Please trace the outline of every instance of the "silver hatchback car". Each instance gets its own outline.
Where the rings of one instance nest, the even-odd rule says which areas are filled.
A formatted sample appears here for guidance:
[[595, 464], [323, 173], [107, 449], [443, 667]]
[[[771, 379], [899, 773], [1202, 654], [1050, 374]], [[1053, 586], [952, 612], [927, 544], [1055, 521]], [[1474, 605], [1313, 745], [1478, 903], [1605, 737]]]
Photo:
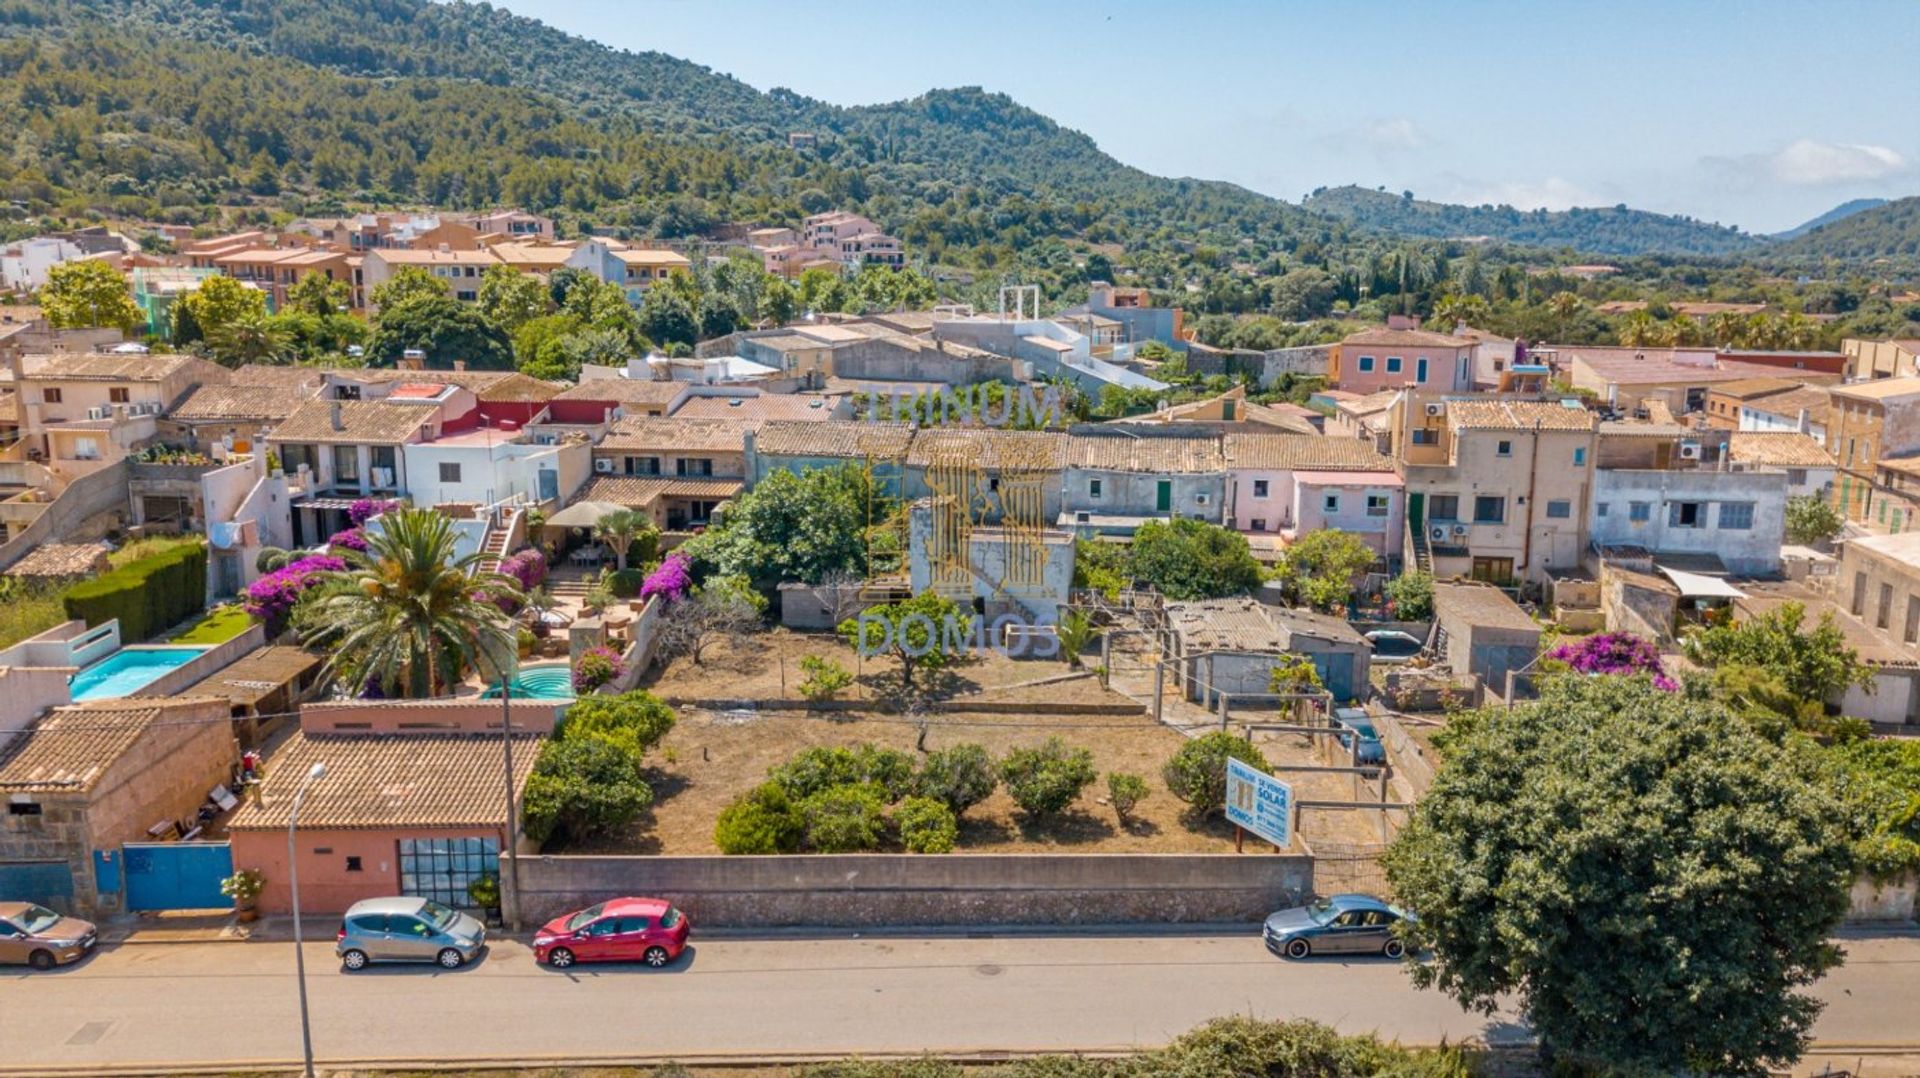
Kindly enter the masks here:
[[486, 945], [486, 925], [471, 916], [418, 896], [367, 899], [354, 904], [345, 914], [337, 937], [336, 953], [347, 970], [360, 970], [371, 962], [433, 962], [447, 969], [456, 969], [473, 959]]

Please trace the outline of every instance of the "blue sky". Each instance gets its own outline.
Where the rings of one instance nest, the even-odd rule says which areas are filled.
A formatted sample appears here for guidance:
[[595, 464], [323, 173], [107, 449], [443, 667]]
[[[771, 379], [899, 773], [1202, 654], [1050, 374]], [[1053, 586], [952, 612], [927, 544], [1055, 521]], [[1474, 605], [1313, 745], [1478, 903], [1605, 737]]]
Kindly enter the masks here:
[[1451, 202], [1508, 202], [1525, 207], [1617, 204], [1696, 216], [1762, 232], [1784, 229], [1852, 197], [1920, 194], [1920, 4], [1914, 0], [1529, 2], [1509, 0], [1265, 2], [1190, 0], [1181, 3], [868, 0], [504, 0], [504, 7], [622, 49], [657, 49], [733, 75], [761, 89], [783, 86], [839, 105], [906, 99], [933, 87], [985, 85], [1087, 134], [1117, 158], [1155, 173], [1223, 179], [1296, 201], [1315, 186], [1359, 183]]

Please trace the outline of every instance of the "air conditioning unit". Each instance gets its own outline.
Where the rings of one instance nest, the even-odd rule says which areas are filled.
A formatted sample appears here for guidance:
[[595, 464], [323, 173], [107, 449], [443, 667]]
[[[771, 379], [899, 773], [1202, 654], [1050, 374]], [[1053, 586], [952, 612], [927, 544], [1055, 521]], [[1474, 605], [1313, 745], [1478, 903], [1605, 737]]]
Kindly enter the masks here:
[[99, 420], [106, 419], [110, 413], [108, 408], [99, 406], [88, 408], [86, 415], [89, 420]]
[[1464, 524], [1456, 524], [1452, 526], [1452, 534], [1454, 538], [1464, 538], [1468, 536], [1469, 532], [1469, 527]]
[[1090, 524], [1090, 511], [1076, 511], [1075, 516], [1075, 520], [1077, 524]]
[[1682, 442], [1679, 447], [1679, 456], [1683, 459], [1699, 460], [1702, 455], [1702, 446], [1696, 442]]
[[1430, 530], [1430, 538], [1435, 541], [1442, 541], [1446, 539], [1448, 534], [1447, 529], [1444, 525], [1435, 525]]
[[1204, 493], [1195, 494], [1195, 504], [1204, 506], [1208, 504], [1209, 496]]
[[1446, 415], [1446, 406], [1444, 402], [1438, 402], [1425, 404], [1425, 414], [1430, 417], [1440, 417]]
[[600, 474], [613, 474], [614, 470], [614, 460], [607, 458], [596, 458], [593, 463], [595, 473]]

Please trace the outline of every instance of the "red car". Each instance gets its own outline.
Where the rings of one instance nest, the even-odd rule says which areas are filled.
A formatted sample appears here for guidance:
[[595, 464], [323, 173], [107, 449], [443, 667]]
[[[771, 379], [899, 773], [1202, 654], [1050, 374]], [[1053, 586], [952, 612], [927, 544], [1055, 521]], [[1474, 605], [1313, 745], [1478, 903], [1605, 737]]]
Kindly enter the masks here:
[[563, 970], [578, 962], [609, 961], [638, 961], [660, 968], [677, 959], [686, 945], [691, 925], [683, 913], [664, 900], [648, 898], [622, 898], [605, 902], [551, 921], [536, 933], [534, 940], [535, 960]]

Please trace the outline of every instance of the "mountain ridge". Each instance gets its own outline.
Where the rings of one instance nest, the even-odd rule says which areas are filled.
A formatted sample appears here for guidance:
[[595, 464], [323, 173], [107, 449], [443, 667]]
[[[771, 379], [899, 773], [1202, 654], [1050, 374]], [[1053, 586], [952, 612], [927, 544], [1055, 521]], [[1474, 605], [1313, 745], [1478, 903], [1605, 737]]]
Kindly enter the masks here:
[[1856, 198], [1843, 203], [1792, 228], [1771, 234], [1770, 238], [1777, 241], [1791, 240], [1823, 226], [1837, 222], [1855, 214], [1885, 205], [1891, 200], [1884, 198]]

